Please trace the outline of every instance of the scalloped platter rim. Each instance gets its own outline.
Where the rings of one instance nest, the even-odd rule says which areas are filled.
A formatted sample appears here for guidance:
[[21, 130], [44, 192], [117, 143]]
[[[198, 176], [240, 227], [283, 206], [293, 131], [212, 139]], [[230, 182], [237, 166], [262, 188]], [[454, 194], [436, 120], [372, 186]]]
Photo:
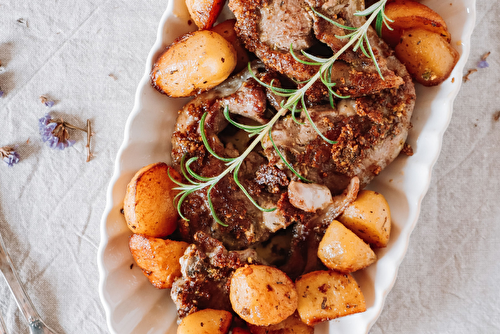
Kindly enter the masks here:
[[[169, 296], [169, 290], [156, 290], [144, 277], [140, 269], [134, 265], [128, 247], [129, 230], [121, 213], [126, 186], [137, 170], [148, 164], [160, 161], [170, 162], [170, 139], [176, 119], [177, 111], [189, 100], [185, 99], [171, 99], [158, 93], [150, 84], [149, 75], [154, 61], [164, 48], [180, 35], [196, 29], [194, 24], [189, 24], [190, 19], [183, 0], [170, 0], [159, 24], [156, 41], [148, 55], [144, 74], [137, 88], [134, 107], [127, 120], [123, 141], [116, 158], [114, 172], [108, 188], [105, 210], [100, 224], [101, 238], [97, 259], [100, 277], [99, 288], [100, 298], [105, 310], [109, 332], [124, 334], [131, 333], [176, 334], [176, 309]], [[390, 165], [370, 184], [369, 188], [381, 192], [390, 204], [393, 221], [393, 231], [388, 248], [377, 250], [378, 262], [367, 269], [354, 274], [361, 287], [367, 301], [367, 311], [321, 324], [315, 327], [315, 333], [327, 334], [342, 333], [367, 334], [382, 311], [385, 299], [395, 282], [399, 266], [408, 248], [410, 235], [417, 222], [422, 200], [429, 187], [433, 167], [438, 158], [441, 148], [442, 138], [452, 116], [453, 102], [462, 84], [462, 73], [469, 54], [471, 36], [475, 22], [475, 0], [426, 0], [421, 1], [443, 16], [452, 35], [452, 44], [460, 54], [460, 59], [449, 79], [439, 86], [428, 88], [417, 85], [417, 102], [412, 120], [413, 127], [409, 134], [408, 141], [414, 149], [414, 155], [410, 157], [399, 157]], [[226, 6], [220, 20], [230, 17], [231, 13]]]

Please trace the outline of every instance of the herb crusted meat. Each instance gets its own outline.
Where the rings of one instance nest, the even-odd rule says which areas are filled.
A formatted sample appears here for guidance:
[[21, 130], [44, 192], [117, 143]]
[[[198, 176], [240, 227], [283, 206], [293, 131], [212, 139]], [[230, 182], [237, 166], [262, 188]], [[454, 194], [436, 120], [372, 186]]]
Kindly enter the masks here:
[[[190, 193], [181, 205], [181, 212], [186, 219], [180, 219], [179, 228], [183, 240], [194, 243], [184, 254], [182, 276], [173, 284], [172, 297], [176, 303], [181, 317], [203, 308], [231, 309], [227, 299], [228, 278], [237, 267], [256, 260], [257, 256], [239, 256], [236, 250], [253, 249], [273, 236], [275, 232], [285, 229], [291, 232], [291, 249], [286, 263], [281, 269], [292, 277], [322, 267], [316, 256], [318, 244], [326, 228], [356, 197], [358, 190], [363, 188], [391, 162], [395, 159], [405, 145], [415, 101], [415, 90], [410, 75], [388, 47], [370, 27], [368, 36], [383, 79], [372, 60], [360, 51], [348, 50], [334, 63], [331, 78], [337, 93], [348, 98], [335, 98], [333, 105], [329, 103], [326, 87], [318, 81], [308, 91], [305, 99], [310, 117], [321, 134], [335, 143], [329, 143], [319, 136], [303, 111], [297, 114], [297, 123], [289, 113], [279, 119], [257, 147], [245, 159], [238, 173], [237, 181], [228, 173], [210, 190], [211, 206], [207, 187]], [[310, 7], [342, 24], [360, 27], [365, 19], [352, 15], [356, 10], [363, 10], [363, 0], [229, 0], [229, 6], [237, 18], [236, 31], [243, 44], [260, 59], [253, 62], [251, 68], [233, 76], [217, 87], [196, 97], [180, 110], [172, 142], [173, 167], [182, 174], [186, 161], [194, 157], [198, 158], [188, 166], [203, 178], [217, 177], [227, 169], [227, 164], [213, 155], [210, 151], [223, 158], [236, 158], [244, 152], [252, 139], [246, 133], [230, 124], [225, 115], [226, 109], [232, 120], [248, 125], [265, 125], [280, 108], [284, 99], [258, 82], [291, 88], [293, 80], [304, 81], [314, 76], [320, 67], [298, 62], [289, 51], [291, 43], [298, 55], [300, 50], [329, 50], [330, 55], [342, 49], [347, 41], [334, 37], [345, 33], [313, 12]], [[300, 181], [287, 164], [305, 178], [329, 190], [328, 204], [315, 211], [305, 211], [291, 203], [289, 186]], [[254, 205], [239, 186], [239, 182], [260, 207], [277, 209], [271, 212], [263, 212]], [[205, 114], [204, 130], [206, 142], [202, 139], [200, 121]], [[224, 222], [225, 227], [214, 219], [212, 211]], [[223, 296], [215, 301], [210, 300], [214, 295]]]

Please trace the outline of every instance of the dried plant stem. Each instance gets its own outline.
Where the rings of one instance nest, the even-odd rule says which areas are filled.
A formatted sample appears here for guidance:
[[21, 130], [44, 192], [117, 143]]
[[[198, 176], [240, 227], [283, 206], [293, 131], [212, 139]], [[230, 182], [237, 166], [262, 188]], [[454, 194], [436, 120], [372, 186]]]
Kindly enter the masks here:
[[90, 161], [92, 157], [91, 148], [90, 144], [92, 135], [91, 124], [90, 120], [88, 118], [87, 121], [87, 146], [86, 144], [87, 152], [87, 158], [86, 162], [90, 162]]
[[87, 145], [86, 143], [87, 157], [86, 162], [90, 162], [91, 158], [92, 159], [93, 155], [91, 151], [91, 144], [90, 146], [92, 135], [93, 135], [92, 130], [91, 123], [89, 119], [87, 119], [87, 124], [86, 128], [82, 128], [78, 127], [66, 122], [61, 119], [61, 121], [50, 120], [49, 123], [57, 123], [62, 124], [62, 126], [70, 129], [82, 131], [86, 133], [87, 135]]

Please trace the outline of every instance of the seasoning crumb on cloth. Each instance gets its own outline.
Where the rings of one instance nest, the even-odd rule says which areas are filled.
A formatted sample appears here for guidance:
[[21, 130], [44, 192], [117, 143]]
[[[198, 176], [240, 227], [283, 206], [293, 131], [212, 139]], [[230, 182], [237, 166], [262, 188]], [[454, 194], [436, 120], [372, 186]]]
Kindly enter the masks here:
[[20, 18], [16, 20], [19, 24], [23, 25], [28, 28], [29, 28], [27, 19], [21, 18]]
[[493, 115], [493, 119], [496, 123], [497, 122], [500, 120], [500, 111], [498, 111], [494, 113]]

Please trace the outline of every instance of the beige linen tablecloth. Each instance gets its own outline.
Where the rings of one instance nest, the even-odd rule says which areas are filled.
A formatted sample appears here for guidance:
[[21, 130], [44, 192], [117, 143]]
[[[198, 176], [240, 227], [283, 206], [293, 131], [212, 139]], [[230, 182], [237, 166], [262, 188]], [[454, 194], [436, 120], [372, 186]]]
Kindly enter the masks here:
[[[0, 100], [0, 145], [17, 145], [21, 162], [10, 169], [0, 161], [0, 230], [26, 289], [45, 321], [62, 333], [107, 333], [105, 317], [98, 295], [97, 249], [100, 237], [99, 226], [105, 203], [106, 189], [111, 176], [116, 153], [122, 140], [125, 122], [132, 108], [136, 85], [143, 73], [146, 56], [154, 41], [158, 22], [167, 4], [167, 0], [1, 0], [0, 5], [0, 60], [3, 65], [0, 75], [0, 86], [4, 93]], [[466, 68], [475, 68], [482, 55], [490, 50], [489, 67], [472, 74], [457, 98], [453, 117], [444, 138], [442, 153], [435, 167], [429, 191], [423, 202], [421, 215], [394, 288], [387, 298], [383, 313], [371, 332], [375, 334], [404, 333], [500, 333], [500, 121], [493, 115], [500, 110], [500, 1], [478, 0], [478, 14], [471, 55]], [[56, 101], [50, 112], [80, 126], [89, 118], [94, 126], [94, 157], [90, 163], [85, 163], [85, 134], [77, 132], [71, 133], [77, 144], [63, 151], [53, 150], [40, 141], [37, 120], [50, 110], [39, 101], [40, 94]], [[0, 280], [0, 312], [5, 319], [10, 333], [28, 333], [27, 329], [5, 283]]]

